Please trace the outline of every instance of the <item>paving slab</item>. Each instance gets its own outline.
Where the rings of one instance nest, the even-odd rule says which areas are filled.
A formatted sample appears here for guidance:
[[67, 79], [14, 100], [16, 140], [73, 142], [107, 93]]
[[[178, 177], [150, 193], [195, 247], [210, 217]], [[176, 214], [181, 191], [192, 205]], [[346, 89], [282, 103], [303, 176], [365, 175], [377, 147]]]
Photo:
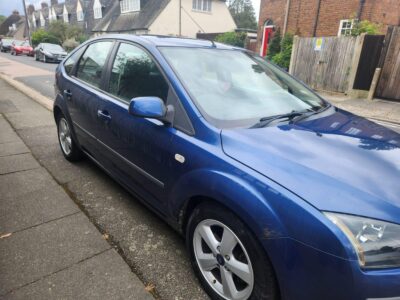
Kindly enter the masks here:
[[51, 185], [32, 192], [25, 193], [17, 197], [13, 196], [5, 198], [3, 197], [0, 203], [0, 235], [19, 231], [69, 215], [80, 211], [78, 207], [69, 197], [61, 187]]
[[106, 299], [149, 300], [154, 298], [144, 289], [142, 284], [138, 285], [137, 280], [121, 257], [112, 248], [81, 263], [49, 276], [9, 294], [0, 300], [23, 300], [28, 299], [32, 300], [53, 299], [62, 299], [66, 300], [85, 299], [85, 300]]
[[0, 199], [11, 197], [17, 197], [22, 195], [28, 193], [47, 187], [56, 187], [57, 185], [52, 178], [44, 168], [36, 169], [25, 171], [2, 175], [0, 177]]
[[1, 127], [0, 134], [0, 144], [3, 143], [17, 142], [21, 142], [21, 140], [14, 132], [7, 121], [1, 116], [0, 119], [0, 129]]
[[8, 156], [0, 157], [0, 175], [21, 171], [29, 170], [39, 168], [40, 166], [30, 153], [26, 153], [24, 154], [12, 155]]
[[22, 141], [15, 141], [17, 142], [0, 143], [0, 157], [18, 154], [29, 153], [30, 151]]
[[83, 213], [78, 213], [73, 215], [66, 217], [25, 230], [13, 234], [9, 237], [0, 240], [0, 265], [2, 270], [0, 273], [0, 295], [4, 295], [9, 292], [40, 279], [47, 275], [61, 270], [81, 261], [103, 252], [111, 247], [100, 235], [100, 234]]

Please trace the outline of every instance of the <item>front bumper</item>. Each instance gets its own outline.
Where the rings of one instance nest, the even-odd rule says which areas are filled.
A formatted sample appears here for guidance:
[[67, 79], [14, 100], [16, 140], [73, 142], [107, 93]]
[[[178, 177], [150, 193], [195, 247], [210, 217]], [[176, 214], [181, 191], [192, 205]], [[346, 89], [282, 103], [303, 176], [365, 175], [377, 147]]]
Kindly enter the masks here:
[[281, 291], [282, 299], [289, 300], [305, 299], [310, 300], [318, 300], [322, 299], [327, 300], [378, 300], [400, 300], [400, 269], [365, 271], [361, 269], [357, 260], [346, 260], [321, 251], [289, 238], [265, 241], [264, 245], [270, 254], [271, 260], [276, 272]]

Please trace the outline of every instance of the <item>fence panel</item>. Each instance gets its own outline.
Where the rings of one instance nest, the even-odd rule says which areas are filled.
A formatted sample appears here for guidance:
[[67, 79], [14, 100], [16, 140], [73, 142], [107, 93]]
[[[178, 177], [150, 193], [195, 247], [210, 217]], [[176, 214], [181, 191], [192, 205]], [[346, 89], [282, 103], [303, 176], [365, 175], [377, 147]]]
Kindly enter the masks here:
[[376, 92], [376, 96], [382, 98], [396, 100], [400, 100], [400, 27], [390, 27], [386, 36], [385, 43], [383, 52], [384, 57], [383, 66], [380, 79], [377, 88]]
[[293, 53], [296, 56], [292, 59], [293, 65], [291, 68], [292, 74], [316, 90], [322, 90], [334, 92], [346, 92], [349, 87], [349, 79], [356, 42], [356, 37], [327, 37], [322, 39], [322, 44], [315, 38], [298, 38]]

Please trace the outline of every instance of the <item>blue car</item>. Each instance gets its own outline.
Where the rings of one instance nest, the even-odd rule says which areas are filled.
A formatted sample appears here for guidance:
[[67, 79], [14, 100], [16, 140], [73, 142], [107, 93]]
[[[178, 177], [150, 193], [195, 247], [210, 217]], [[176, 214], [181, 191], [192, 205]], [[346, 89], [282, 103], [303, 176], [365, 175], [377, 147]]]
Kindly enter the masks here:
[[208, 41], [155, 36], [106, 35], [87, 42], [75, 50], [61, 63], [56, 72], [56, 96], [54, 111], [62, 153], [69, 162], [88, 157], [185, 237], [193, 268], [206, 292], [214, 299], [241, 299], [345, 300], [400, 299], [400, 135], [386, 128], [333, 106], [276, 66], [245, 50]]

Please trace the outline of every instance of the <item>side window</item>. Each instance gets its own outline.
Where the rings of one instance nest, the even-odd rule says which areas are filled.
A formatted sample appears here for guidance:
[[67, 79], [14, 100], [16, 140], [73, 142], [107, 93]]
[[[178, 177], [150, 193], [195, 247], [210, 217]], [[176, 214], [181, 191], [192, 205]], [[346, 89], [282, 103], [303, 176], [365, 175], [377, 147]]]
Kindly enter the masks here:
[[110, 79], [109, 90], [110, 93], [124, 100], [128, 101], [135, 97], [154, 96], [161, 98], [165, 103], [167, 99], [169, 87], [162, 74], [153, 60], [145, 51], [138, 47], [128, 44], [122, 43], [120, 46], [114, 61]]
[[76, 76], [82, 80], [96, 87], [100, 87], [101, 80], [103, 68], [110, 50], [113, 42], [109, 41], [99, 42], [89, 45], [87, 49], [81, 58], [79, 62]]
[[[73, 68], [76, 63], [79, 59], [83, 52], [85, 48], [86, 47], [82, 47], [82, 48], [78, 50], [73, 54], [65, 61], [64, 66], [65, 70], [68, 75], [71, 75]], [[43, 45], [41, 44], [37, 47], [39, 47], [39, 49], [43, 47]]]

